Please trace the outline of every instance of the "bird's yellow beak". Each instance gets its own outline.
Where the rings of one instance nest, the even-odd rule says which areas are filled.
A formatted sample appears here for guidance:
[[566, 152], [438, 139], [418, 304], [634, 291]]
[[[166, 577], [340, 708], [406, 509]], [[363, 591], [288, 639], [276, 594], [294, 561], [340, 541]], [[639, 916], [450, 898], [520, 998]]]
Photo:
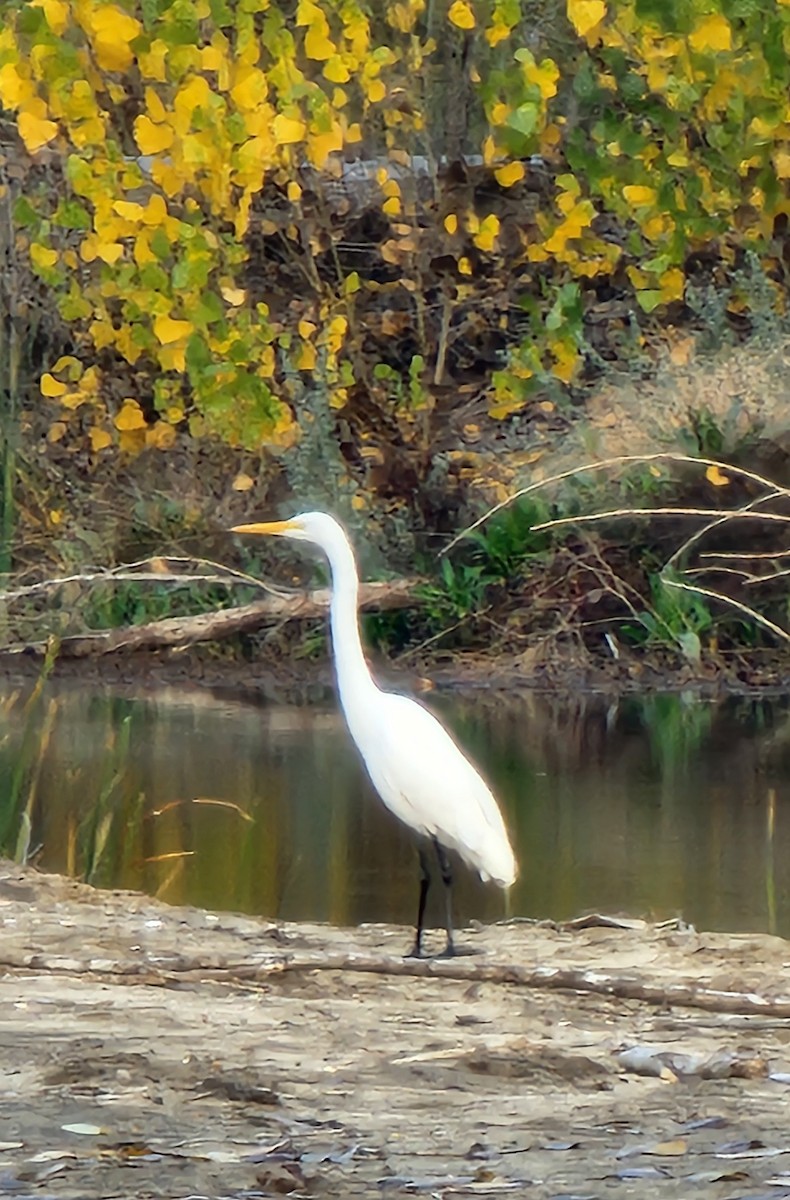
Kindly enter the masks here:
[[294, 520], [282, 520], [278, 521], [245, 524], [239, 525], [231, 528], [230, 532], [238, 534], [277, 535], [284, 535], [296, 526]]

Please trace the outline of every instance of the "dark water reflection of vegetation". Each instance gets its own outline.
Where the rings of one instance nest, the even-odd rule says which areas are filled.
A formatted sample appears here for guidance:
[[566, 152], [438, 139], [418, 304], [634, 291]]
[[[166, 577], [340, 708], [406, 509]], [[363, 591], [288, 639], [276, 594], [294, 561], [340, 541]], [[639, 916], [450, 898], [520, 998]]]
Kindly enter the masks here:
[[[372, 797], [335, 710], [276, 707], [165, 689], [136, 697], [78, 688], [0, 694], [0, 842], [5, 853], [106, 885], [142, 888], [167, 900], [297, 919], [412, 921], [416, 887], [415, 858], [408, 836]], [[782, 701], [732, 700], [716, 705], [673, 694], [621, 700], [533, 695], [512, 703], [439, 701], [445, 716], [490, 778], [506, 810], [522, 871], [511, 899], [514, 915], [563, 918], [591, 909], [661, 918], [678, 914], [706, 929], [790, 931], [790, 705]], [[459, 917], [490, 919], [503, 915], [502, 897], [459, 871]]]

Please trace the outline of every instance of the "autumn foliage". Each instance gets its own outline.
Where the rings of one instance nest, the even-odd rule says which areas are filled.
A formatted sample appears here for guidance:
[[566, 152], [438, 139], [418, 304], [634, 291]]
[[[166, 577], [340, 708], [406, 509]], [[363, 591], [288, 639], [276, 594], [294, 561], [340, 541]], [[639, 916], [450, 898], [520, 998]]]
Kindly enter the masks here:
[[[319, 381], [327, 405], [371, 426], [370, 412], [431, 413], [443, 384], [457, 382], [464, 364], [460, 344], [479, 335], [478, 373], [491, 416], [501, 420], [547, 393], [574, 387], [591, 364], [588, 313], [610, 297], [622, 298], [643, 324], [652, 313], [682, 312], [687, 286], [707, 269], [735, 312], [749, 309], [734, 280], [745, 252], [759, 256], [780, 307], [786, 292], [784, 241], [790, 210], [790, 1], [781, 0], [568, 0], [562, 27], [537, 48], [518, 0], [460, 0], [428, 7], [423, 0], [145, 0], [111, 3], [100, 0], [5, 0], [0, 45], [0, 99], [32, 160], [50, 167], [47, 183], [15, 198], [15, 217], [34, 272], [49, 286], [73, 350], [46, 365], [39, 384], [60, 437], [87, 437], [94, 452], [172, 446], [180, 428], [250, 448], [286, 448], [299, 438], [304, 381]], [[352, 186], [352, 164], [363, 164], [371, 188], [362, 200]], [[119, 396], [117, 378], [136, 381]]]

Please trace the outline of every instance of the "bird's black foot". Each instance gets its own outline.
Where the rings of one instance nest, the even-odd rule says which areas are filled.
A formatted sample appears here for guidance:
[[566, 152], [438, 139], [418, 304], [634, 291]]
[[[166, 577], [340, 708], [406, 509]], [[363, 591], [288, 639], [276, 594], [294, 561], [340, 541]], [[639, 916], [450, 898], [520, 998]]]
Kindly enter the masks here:
[[480, 948], [464, 945], [460, 946], [453, 942], [448, 942], [444, 950], [439, 954], [433, 957], [440, 959], [450, 959], [458, 957], [473, 956], [483, 952]]
[[407, 958], [420, 959], [424, 959], [429, 956], [426, 955], [419, 942], [415, 942], [405, 956]]

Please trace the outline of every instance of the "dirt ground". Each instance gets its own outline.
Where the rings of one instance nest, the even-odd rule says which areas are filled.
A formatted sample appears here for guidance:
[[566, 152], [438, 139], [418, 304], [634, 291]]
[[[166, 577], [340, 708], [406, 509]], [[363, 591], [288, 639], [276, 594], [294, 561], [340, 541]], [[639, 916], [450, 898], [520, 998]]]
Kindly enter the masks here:
[[[765, 1015], [729, 1015], [491, 982], [374, 974], [348, 970], [274, 970], [285, 959], [351, 954], [401, 956], [410, 931], [380, 926], [348, 930], [280, 923], [163, 905], [134, 893], [97, 891], [62, 878], [0, 862], [0, 1081], [0, 1192], [18, 1197], [329, 1197], [516, 1193], [543, 1198], [704, 1196], [722, 1200], [790, 1197], [790, 1132], [787, 1113], [790, 1064], [790, 1022]], [[790, 996], [790, 945], [775, 937], [710, 934], [633, 923], [633, 928], [556, 928], [522, 923], [464, 931], [463, 940], [482, 953], [461, 961], [466, 971], [497, 963], [603, 971], [657, 985], [686, 982], [776, 998]]]

